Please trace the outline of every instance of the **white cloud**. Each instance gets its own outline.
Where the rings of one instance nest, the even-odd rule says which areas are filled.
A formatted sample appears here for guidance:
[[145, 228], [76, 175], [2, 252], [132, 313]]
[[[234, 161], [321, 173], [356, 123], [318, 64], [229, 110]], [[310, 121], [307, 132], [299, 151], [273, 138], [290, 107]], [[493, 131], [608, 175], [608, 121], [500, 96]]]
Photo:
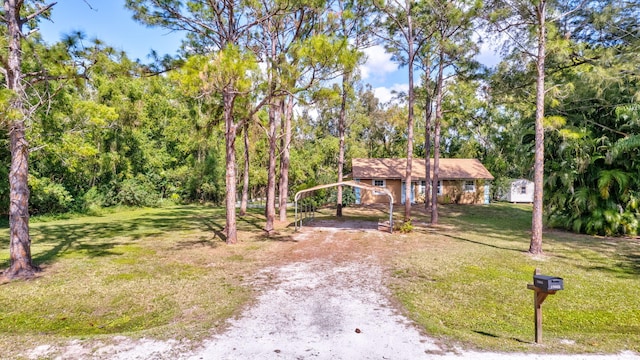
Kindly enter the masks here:
[[476, 56], [476, 60], [485, 65], [489, 67], [492, 67], [498, 64], [501, 60], [499, 55], [497, 54], [498, 50], [492, 45], [486, 43], [482, 43], [480, 48], [480, 52]]
[[496, 36], [491, 37], [486, 35], [482, 30], [474, 34], [474, 39], [480, 46], [479, 53], [475, 56], [476, 60], [486, 66], [491, 67], [495, 66], [500, 62], [501, 58], [499, 52], [500, 44], [506, 40], [504, 35]]
[[379, 99], [382, 104], [384, 104], [392, 100], [394, 96], [393, 92], [408, 92], [409, 87], [408, 84], [395, 84], [390, 87], [377, 87], [373, 89], [375, 96]]
[[367, 59], [364, 65], [360, 67], [362, 79], [367, 79], [373, 76], [379, 78], [383, 78], [386, 74], [394, 72], [398, 69], [398, 65], [391, 60], [391, 54], [387, 53], [383, 46], [376, 45], [363, 51]]

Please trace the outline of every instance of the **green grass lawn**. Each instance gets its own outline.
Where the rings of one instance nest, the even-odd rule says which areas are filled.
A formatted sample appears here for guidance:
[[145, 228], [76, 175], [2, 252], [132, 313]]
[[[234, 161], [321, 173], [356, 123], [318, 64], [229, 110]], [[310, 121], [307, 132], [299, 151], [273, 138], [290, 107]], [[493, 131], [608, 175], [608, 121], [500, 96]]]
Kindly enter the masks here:
[[[34, 219], [31, 224], [33, 262], [42, 266], [43, 272], [34, 280], [9, 282], [0, 286], [0, 344], [6, 357], [37, 345], [62, 343], [75, 338], [108, 340], [112, 335], [202, 340], [254, 297], [245, 279], [258, 269], [274, 262], [293, 246], [289, 240], [293, 230], [281, 224], [279, 236], [266, 241], [261, 229], [264, 221], [259, 208], [238, 220], [240, 244], [227, 247], [220, 238], [224, 225], [224, 209], [201, 206], [180, 206], [160, 209], [121, 210], [99, 216], [64, 219]], [[640, 241], [636, 239], [615, 239], [546, 231], [543, 243], [545, 256], [533, 259], [528, 253], [531, 206], [493, 204], [489, 206], [441, 206], [441, 225], [435, 229], [419, 225], [409, 234], [396, 233], [388, 237], [389, 286], [410, 317], [423, 326], [430, 335], [440, 337], [446, 343], [484, 350], [542, 352], [616, 352], [627, 349], [640, 352]], [[564, 277], [565, 290], [548, 297], [544, 305], [543, 346], [533, 344], [533, 292], [526, 288], [536, 267], [544, 274]], [[347, 209], [345, 215], [365, 219], [385, 219], [384, 211], [375, 209], [357, 212]], [[0, 268], [8, 267], [7, 227], [0, 231]], [[414, 215], [415, 223], [426, 220], [426, 215], [416, 210]]]
[[[404, 238], [411, 250], [393, 259], [392, 285], [395, 294], [406, 307], [410, 315], [430, 333], [470, 347], [487, 350], [558, 352], [617, 352], [625, 349], [640, 351], [640, 240], [584, 236], [556, 231], [545, 231], [543, 243], [544, 256], [535, 258], [527, 254], [531, 220], [531, 207], [507, 204], [493, 204], [489, 206], [441, 206], [441, 226], [438, 230], [420, 229]], [[563, 277], [565, 289], [547, 298], [543, 305], [543, 346], [534, 345], [534, 326], [533, 291], [525, 288], [532, 278], [535, 267], [543, 274]]]
[[[65, 220], [43, 221], [36, 218], [31, 224], [32, 250], [33, 261], [44, 269], [35, 279], [4, 284], [0, 288], [0, 344], [4, 357], [28, 343], [32, 348], [38, 344], [115, 334], [139, 337], [144, 336], [199, 339], [207, 335], [252, 298], [250, 288], [242, 283], [245, 276], [252, 273], [260, 263], [268, 257], [270, 242], [264, 242], [258, 221], [260, 216], [254, 213], [239, 219], [238, 227], [243, 240], [238, 246], [226, 246], [219, 236], [224, 224], [224, 210], [199, 206], [184, 206], [161, 209], [127, 209], [95, 217], [79, 217]], [[8, 232], [5, 227], [0, 234], [0, 267], [8, 268]]]

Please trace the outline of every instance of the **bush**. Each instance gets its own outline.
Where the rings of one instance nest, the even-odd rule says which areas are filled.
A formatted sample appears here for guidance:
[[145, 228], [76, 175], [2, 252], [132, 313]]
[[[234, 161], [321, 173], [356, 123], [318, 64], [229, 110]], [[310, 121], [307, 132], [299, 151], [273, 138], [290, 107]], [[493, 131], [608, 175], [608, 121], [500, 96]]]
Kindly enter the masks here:
[[180, 195], [176, 193], [172, 193], [169, 197], [168, 200], [173, 203], [176, 204], [180, 204], [182, 201], [182, 199]]
[[157, 205], [160, 198], [158, 193], [150, 182], [142, 175], [138, 175], [136, 178], [126, 179], [120, 184], [120, 188], [116, 196], [118, 204], [128, 206], [153, 206]]
[[354, 192], [352, 187], [346, 187], [344, 188], [343, 189], [343, 206], [347, 206], [355, 204], [356, 200], [355, 192]]
[[93, 186], [82, 196], [82, 211], [89, 214], [98, 212], [101, 208], [105, 206], [105, 195], [99, 191], [97, 187]]
[[43, 178], [29, 177], [29, 185], [31, 193], [30, 200], [30, 214], [47, 214], [68, 212], [73, 208], [73, 197], [62, 185], [54, 182], [48, 178]]
[[411, 220], [410, 220], [400, 223], [396, 223], [394, 226], [394, 230], [404, 234], [413, 232], [414, 227], [411, 222]]

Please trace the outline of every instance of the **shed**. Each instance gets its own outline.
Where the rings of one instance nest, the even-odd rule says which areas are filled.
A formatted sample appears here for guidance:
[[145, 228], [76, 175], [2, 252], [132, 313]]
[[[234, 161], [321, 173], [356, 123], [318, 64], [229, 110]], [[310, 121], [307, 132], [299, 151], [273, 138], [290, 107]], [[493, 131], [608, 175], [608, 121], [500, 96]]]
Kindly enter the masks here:
[[506, 200], [510, 202], [517, 203], [532, 203], [534, 194], [534, 184], [532, 181], [525, 179], [517, 179], [511, 181], [508, 191], [506, 195]]

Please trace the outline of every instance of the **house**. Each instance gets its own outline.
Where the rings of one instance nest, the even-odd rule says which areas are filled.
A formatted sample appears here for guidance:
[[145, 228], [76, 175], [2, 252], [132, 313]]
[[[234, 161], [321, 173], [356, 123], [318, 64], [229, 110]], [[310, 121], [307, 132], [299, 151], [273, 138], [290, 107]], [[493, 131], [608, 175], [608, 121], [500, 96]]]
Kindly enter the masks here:
[[517, 179], [511, 181], [504, 200], [511, 202], [516, 203], [533, 203], [534, 183], [526, 179]]
[[[478, 159], [440, 159], [439, 164], [438, 203], [481, 204], [489, 204], [489, 181], [495, 179]], [[381, 158], [353, 158], [351, 178], [355, 181], [389, 189], [392, 193], [396, 203], [404, 203], [405, 197], [406, 158], [385, 159]], [[427, 188], [425, 178], [426, 171], [424, 159], [413, 159], [412, 166], [411, 202], [424, 202], [424, 195]], [[387, 201], [387, 197], [381, 192], [362, 190], [356, 189], [356, 203], [360, 204], [383, 203]], [[431, 166], [431, 175], [433, 175], [433, 166]], [[433, 158], [430, 163], [433, 165]]]

